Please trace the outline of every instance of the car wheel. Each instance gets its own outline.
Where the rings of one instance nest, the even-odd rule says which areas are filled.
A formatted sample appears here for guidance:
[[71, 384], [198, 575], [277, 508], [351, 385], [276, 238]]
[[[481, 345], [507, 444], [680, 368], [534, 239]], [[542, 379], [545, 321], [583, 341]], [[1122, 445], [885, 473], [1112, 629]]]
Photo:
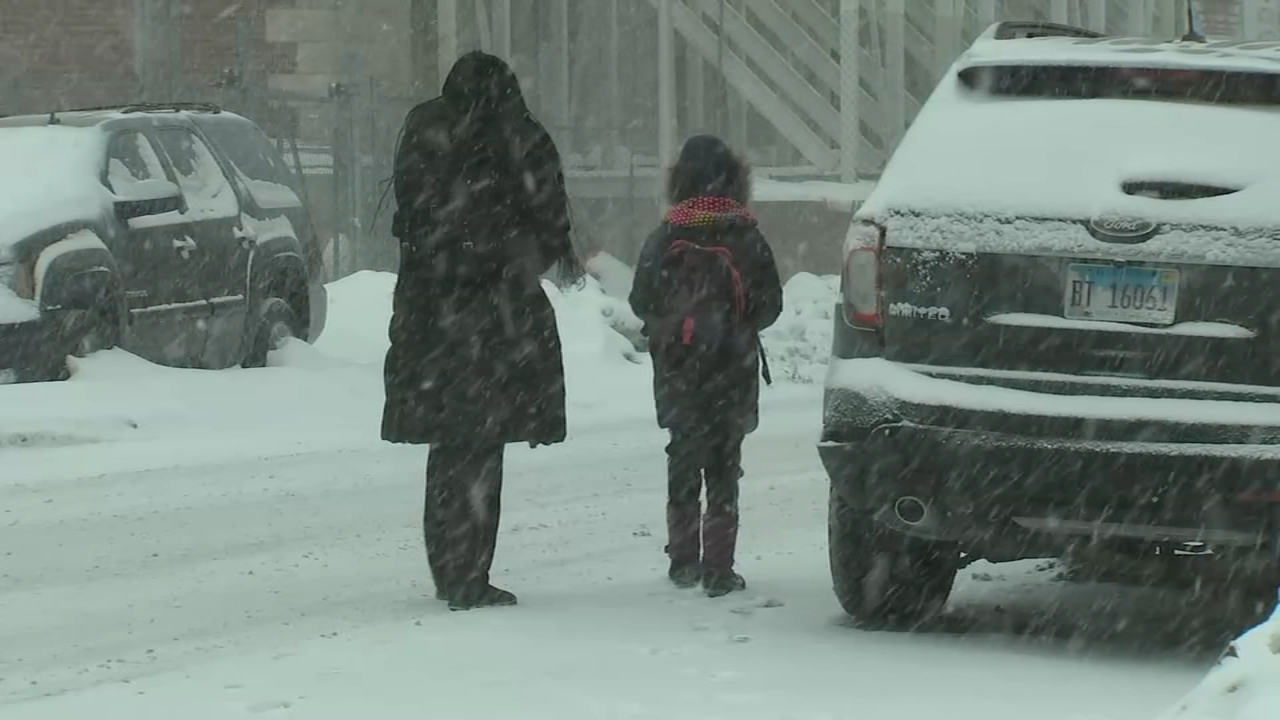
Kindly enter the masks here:
[[868, 513], [853, 507], [833, 487], [830, 497], [828, 526], [830, 563], [834, 592], [842, 608], [858, 625], [869, 628], [912, 631], [941, 613], [950, 594], [959, 566], [959, 551], [953, 543], [925, 541], [903, 535], [878, 525]]
[[94, 353], [115, 348], [121, 343], [122, 329], [119, 317], [112, 310], [118, 306], [110, 300], [103, 300], [92, 310], [63, 310], [59, 322], [61, 329], [61, 350], [50, 358], [49, 362], [34, 372], [26, 375], [27, 379], [42, 381], [55, 381], [66, 380], [71, 376], [72, 368], [68, 358], [85, 358]]
[[[83, 358], [100, 351], [112, 349], [118, 346], [121, 336], [121, 328], [118, 318], [108, 310], [99, 310], [87, 314], [87, 318], [84, 329], [79, 333], [71, 352], [76, 358]], [[109, 302], [107, 308], [114, 307]]]
[[269, 353], [278, 349], [290, 338], [299, 338], [303, 336], [302, 326], [297, 313], [288, 302], [280, 298], [273, 297], [263, 301], [260, 305], [254, 319], [249, 340], [249, 347], [241, 366], [247, 368], [258, 368], [266, 366]]

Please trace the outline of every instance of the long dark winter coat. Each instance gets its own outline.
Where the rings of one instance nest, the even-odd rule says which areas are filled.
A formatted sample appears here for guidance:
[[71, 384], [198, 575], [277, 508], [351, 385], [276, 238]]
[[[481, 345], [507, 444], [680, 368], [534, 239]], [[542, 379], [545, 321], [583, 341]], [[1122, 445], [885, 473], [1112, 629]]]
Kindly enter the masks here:
[[[671, 174], [669, 193], [673, 206], [660, 226], [647, 238], [638, 262], [629, 303], [645, 325], [654, 366], [654, 391], [659, 426], [689, 433], [750, 433], [757, 427], [760, 378], [759, 332], [774, 324], [782, 310], [782, 288], [773, 254], [746, 205], [750, 192], [749, 171], [718, 138], [701, 135], [687, 142]], [[677, 237], [729, 247], [741, 274], [746, 303], [742, 330], [722, 355], [693, 360], [668, 347], [669, 334], [655, 330], [671, 324], [672, 309], [668, 307], [663, 258]]]
[[440, 97], [419, 105], [409, 113], [397, 151], [394, 180], [397, 209], [393, 228], [402, 249], [384, 375], [386, 398], [382, 428], [382, 439], [395, 443], [491, 445], [518, 442], [549, 444], [564, 440], [566, 432], [564, 373], [555, 317], [539, 278], [557, 263], [572, 263], [567, 200], [561, 160], [549, 135], [527, 110], [516, 78], [503, 60], [476, 51], [462, 57], [450, 72]]

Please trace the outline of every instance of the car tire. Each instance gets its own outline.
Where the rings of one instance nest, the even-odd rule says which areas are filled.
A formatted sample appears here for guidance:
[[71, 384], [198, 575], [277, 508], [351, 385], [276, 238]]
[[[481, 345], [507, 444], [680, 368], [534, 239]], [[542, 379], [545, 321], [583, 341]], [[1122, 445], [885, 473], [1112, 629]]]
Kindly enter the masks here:
[[297, 313], [287, 301], [277, 297], [272, 297], [261, 302], [251, 324], [249, 343], [245, 357], [241, 364], [245, 368], [260, 368], [266, 366], [270, 352], [279, 348], [286, 338], [303, 338], [302, 324]]
[[830, 565], [834, 592], [842, 608], [857, 625], [871, 629], [914, 631], [940, 614], [944, 608], [959, 568], [959, 551], [954, 543], [930, 541], [910, 537], [881, 526], [866, 512], [850, 505], [833, 487], [830, 496], [828, 525]]
[[123, 332], [117, 302], [103, 299], [91, 310], [68, 310], [58, 311], [56, 326], [60, 328], [54, 351], [50, 352], [47, 362], [43, 360], [39, 367], [28, 372], [19, 374], [22, 379], [28, 381], [66, 381], [71, 375], [72, 370], [70, 358], [84, 358], [99, 351], [113, 349], [121, 343]]
[[100, 351], [113, 349], [120, 344], [122, 332], [118, 314], [114, 312], [115, 303], [105, 303], [105, 309], [89, 312], [83, 329], [78, 335], [70, 354], [79, 359]]

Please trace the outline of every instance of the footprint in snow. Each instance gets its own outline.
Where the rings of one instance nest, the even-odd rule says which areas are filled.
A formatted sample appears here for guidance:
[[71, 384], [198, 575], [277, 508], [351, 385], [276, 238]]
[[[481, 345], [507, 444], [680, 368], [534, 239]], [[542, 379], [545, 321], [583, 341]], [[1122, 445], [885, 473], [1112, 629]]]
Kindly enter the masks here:
[[288, 701], [270, 700], [253, 703], [247, 706], [246, 709], [249, 714], [260, 715], [289, 710], [293, 704]]

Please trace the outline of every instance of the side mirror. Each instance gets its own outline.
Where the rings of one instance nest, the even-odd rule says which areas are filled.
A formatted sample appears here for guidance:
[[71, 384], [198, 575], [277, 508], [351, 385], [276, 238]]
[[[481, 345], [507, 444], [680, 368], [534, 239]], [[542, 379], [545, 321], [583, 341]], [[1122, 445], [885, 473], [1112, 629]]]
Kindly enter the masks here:
[[127, 190], [127, 196], [118, 198], [115, 203], [115, 214], [122, 223], [138, 218], [174, 212], [180, 212], [185, 209], [185, 203], [179, 187], [175, 184], [166, 180], [154, 180], [130, 184]]

